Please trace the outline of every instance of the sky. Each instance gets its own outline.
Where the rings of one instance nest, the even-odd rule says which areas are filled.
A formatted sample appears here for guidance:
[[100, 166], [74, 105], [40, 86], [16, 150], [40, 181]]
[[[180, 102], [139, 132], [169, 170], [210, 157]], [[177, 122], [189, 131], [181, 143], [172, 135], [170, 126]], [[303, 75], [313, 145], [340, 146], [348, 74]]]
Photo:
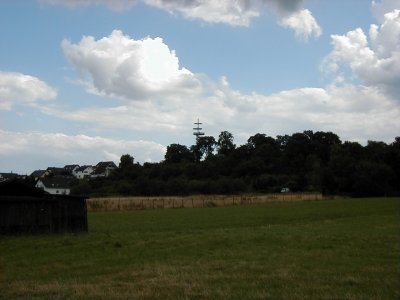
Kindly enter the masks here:
[[121, 154], [131, 154], [138, 163], [162, 161], [168, 145], [176, 143], [188, 146], [195, 144], [193, 133], [194, 122], [200, 119], [205, 134], [217, 138], [221, 131], [230, 131], [237, 145], [245, 144], [250, 136], [260, 132], [273, 137], [308, 130], [334, 132], [344, 141], [355, 141], [365, 145], [370, 140], [392, 142], [400, 133], [400, 6], [399, 0], [234, 0], [30, 0], [22, 1], [0, 0], [0, 172], [28, 174], [37, 169], [70, 164], [86, 165], [111, 160], [118, 164]]

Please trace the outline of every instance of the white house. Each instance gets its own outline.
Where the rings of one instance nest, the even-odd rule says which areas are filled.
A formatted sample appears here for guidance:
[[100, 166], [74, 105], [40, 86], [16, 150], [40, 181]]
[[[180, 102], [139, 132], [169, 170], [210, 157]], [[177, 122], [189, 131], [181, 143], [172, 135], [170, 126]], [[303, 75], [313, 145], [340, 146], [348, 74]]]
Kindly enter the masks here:
[[111, 172], [117, 168], [117, 167], [114, 162], [110, 161], [106, 161], [108, 162], [100, 162], [95, 166], [95, 170], [91, 175], [92, 178], [101, 177], [108, 177], [111, 173]]
[[66, 170], [64, 171], [70, 175], [77, 169], [80, 167], [79, 166], [78, 164], [72, 164], [70, 165], [65, 165], [63, 169]]
[[38, 188], [40, 188], [47, 192], [51, 194], [58, 195], [56, 194], [64, 195], [68, 195], [70, 194], [71, 186], [71, 178], [63, 176], [56, 176], [54, 177], [50, 177], [42, 178], [37, 181], [36, 186]]
[[77, 168], [72, 171], [72, 175], [79, 179], [84, 179], [82, 178], [90, 177], [95, 170], [96, 169], [92, 166], [88, 165], [84, 166], [82, 166]]

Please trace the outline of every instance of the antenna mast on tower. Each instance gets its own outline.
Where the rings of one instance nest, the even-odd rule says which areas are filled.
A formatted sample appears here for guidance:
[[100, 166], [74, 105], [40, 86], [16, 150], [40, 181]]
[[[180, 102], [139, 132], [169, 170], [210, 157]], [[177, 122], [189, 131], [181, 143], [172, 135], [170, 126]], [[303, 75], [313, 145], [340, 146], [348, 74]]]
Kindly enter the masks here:
[[194, 125], [198, 125], [194, 128], [192, 129], [194, 130], [193, 135], [197, 136], [196, 137], [196, 141], [201, 135], [202, 137], [204, 134], [204, 132], [200, 131], [203, 129], [199, 127], [201, 126], [199, 125], [203, 124], [199, 122], [199, 118], [197, 121], [197, 122], [194, 123]]

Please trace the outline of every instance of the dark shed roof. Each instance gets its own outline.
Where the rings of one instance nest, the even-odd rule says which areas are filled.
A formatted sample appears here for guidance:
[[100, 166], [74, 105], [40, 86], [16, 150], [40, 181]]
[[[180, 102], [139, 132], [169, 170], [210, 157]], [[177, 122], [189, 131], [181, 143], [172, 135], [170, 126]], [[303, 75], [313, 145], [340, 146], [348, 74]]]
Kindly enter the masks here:
[[15, 180], [7, 182], [0, 183], [0, 234], [31, 233], [49, 232], [84, 231], [88, 231], [86, 202], [84, 197], [58, 196], [49, 194], [40, 189], [28, 185], [20, 181]]
[[[28, 185], [24, 183], [19, 180], [12, 180], [8, 181], [2, 182], [0, 184], [0, 196], [20, 196], [39, 197], [43, 197], [43, 196], [48, 194], [48, 193], [41, 189]], [[1, 197], [0, 197], [1, 200], [3, 198]]]

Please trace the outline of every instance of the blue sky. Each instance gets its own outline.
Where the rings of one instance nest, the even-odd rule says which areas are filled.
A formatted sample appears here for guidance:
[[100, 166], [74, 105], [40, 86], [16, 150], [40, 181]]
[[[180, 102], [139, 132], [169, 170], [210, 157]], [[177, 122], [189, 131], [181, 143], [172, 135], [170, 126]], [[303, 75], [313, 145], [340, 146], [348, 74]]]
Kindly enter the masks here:
[[69, 164], [95, 164], [99, 161], [114, 160], [117, 164], [122, 154], [129, 153], [139, 162], [162, 160], [167, 146], [173, 143], [193, 145], [192, 124], [199, 117], [207, 134], [216, 137], [225, 129], [234, 135], [236, 144], [243, 144], [253, 134], [262, 133], [272, 136], [312, 130], [333, 131], [343, 139], [365, 143], [369, 140], [392, 142], [400, 131], [400, 102], [399, 96], [400, 76], [400, 6], [396, 0], [304, 1], [252, 0], [248, 1], [80, 0], [59, 0], [15, 1], [0, 1], [0, 172], [29, 173], [36, 169]]

